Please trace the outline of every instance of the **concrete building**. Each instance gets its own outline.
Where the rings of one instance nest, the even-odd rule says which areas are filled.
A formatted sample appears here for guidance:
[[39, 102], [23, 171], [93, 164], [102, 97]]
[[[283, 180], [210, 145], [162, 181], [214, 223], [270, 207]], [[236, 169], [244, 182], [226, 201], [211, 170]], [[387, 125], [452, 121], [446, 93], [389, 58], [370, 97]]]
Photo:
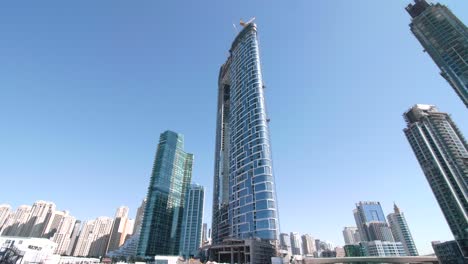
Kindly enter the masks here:
[[59, 228], [58, 227], [62, 221], [62, 220], [65, 216], [69, 216], [69, 212], [67, 211], [59, 211], [55, 210], [52, 214], [50, 221], [48, 221], [47, 225], [44, 230], [42, 237], [51, 239], [57, 230]]
[[6, 204], [0, 204], [0, 231], [2, 230], [2, 228], [3, 226], [10, 216], [11, 212], [11, 206]]
[[289, 234], [285, 233], [281, 233], [280, 236], [280, 251], [282, 251], [281, 253], [285, 255], [291, 256], [292, 254], [291, 244], [291, 240]]
[[290, 235], [291, 245], [291, 249], [292, 255], [302, 255], [302, 241], [300, 235], [296, 232], [291, 232]]
[[137, 251], [137, 255], [143, 257], [151, 258], [156, 255], [177, 256], [180, 252], [180, 243], [182, 228], [183, 213], [185, 209], [186, 195], [192, 176], [192, 171], [193, 155], [184, 151], [184, 139], [183, 135], [170, 131], [165, 131], [160, 137], [148, 190], [146, 206]]
[[24, 237], [42, 237], [45, 231], [55, 212], [56, 207], [54, 203], [45, 201], [36, 201], [33, 205], [27, 221], [21, 229], [19, 236]]
[[72, 256], [94, 257], [98, 257], [105, 256], [107, 244], [110, 236], [110, 232], [112, 227], [112, 219], [108, 217], [99, 217], [94, 220], [90, 220], [85, 222], [78, 238], [76, 246]]
[[71, 256], [73, 256], [74, 251], [76, 247], [77, 243], [81, 228], [81, 222], [80, 220], [76, 220], [71, 234], [70, 237], [70, 241], [69, 246], [67, 250], [66, 255]]
[[75, 217], [71, 216], [70, 216], [67, 211], [66, 213], [61, 219], [61, 221], [57, 227], [55, 233], [54, 231], [54, 235], [49, 239], [51, 240], [57, 244], [56, 250], [53, 252], [56, 254], [62, 255], [66, 255], [71, 241], [72, 233], [74, 229], [76, 221]]
[[27, 205], [22, 205], [17, 208], [17, 209], [13, 214], [12, 213], [8, 219], [7, 219], [2, 228], [1, 233], [2, 236], [20, 236], [21, 232], [21, 230], [24, 226], [28, 220], [31, 212], [31, 206]]
[[403, 114], [408, 127], [403, 130], [416, 156], [430, 186], [454, 236], [458, 243], [465, 257], [468, 257], [468, 154], [468, 144], [463, 135], [451, 118], [447, 113], [439, 112], [435, 106], [431, 105], [423, 105], [417, 104]]
[[305, 234], [301, 236], [302, 244], [302, 254], [305, 255], [313, 255], [316, 250], [315, 241], [313, 237], [309, 234]]
[[433, 60], [439, 68], [441, 76], [445, 78], [468, 108], [468, 45], [468, 30], [464, 23], [455, 16], [446, 6], [439, 4], [430, 4], [423, 0], [415, 0], [415, 4], [409, 4], [406, 8], [412, 19], [410, 26], [411, 31], [419, 41], [423, 47], [425, 52], [430, 55]]
[[130, 235], [134, 227], [129, 223], [130, 219], [128, 219], [128, 215], [129, 209], [127, 206], [120, 206], [116, 211], [110, 235], [110, 237], [106, 252], [117, 250], [121, 245], [123, 245], [128, 235]]
[[229, 56], [226, 61], [221, 67], [218, 80], [218, 101], [215, 152], [215, 163], [213, 199], [212, 238], [215, 245], [221, 243], [225, 238], [246, 239], [254, 237], [272, 241], [278, 245], [279, 233], [279, 228], [275, 181], [273, 174], [268, 119], [265, 106], [264, 85], [262, 75], [256, 24], [250, 21], [242, 24], [243, 28], [236, 36], [229, 51]]
[[357, 244], [361, 241], [360, 239], [360, 235], [357, 227], [344, 227], [343, 232], [342, 230], [345, 243], [345, 245], [348, 245]]
[[365, 241], [360, 243], [363, 250], [365, 256], [380, 256], [384, 257], [397, 256], [406, 256], [406, 253], [403, 246], [401, 242], [395, 242], [375, 240], [373, 241]]
[[202, 230], [204, 207], [204, 187], [200, 185], [195, 184], [191, 184], [187, 192], [185, 207], [182, 223], [182, 231], [180, 245], [180, 254], [186, 259], [197, 256], [198, 255], [198, 251], [202, 244]]
[[113, 219], [108, 217], [98, 217], [94, 223], [94, 227], [92, 233], [92, 242], [90, 245], [88, 256], [93, 257], [102, 257], [106, 255], [106, 251], [108, 243], [110, 238], [110, 234], [112, 227], [113, 223]]
[[387, 218], [390, 225], [393, 236], [396, 242], [400, 242], [403, 244], [407, 256], [418, 256], [418, 252], [413, 240], [412, 236], [407, 223], [404, 215], [397, 206], [395, 203], [394, 208], [394, 212], [388, 215]]
[[123, 257], [128, 260], [132, 257], [136, 257], [137, 251], [143, 218], [146, 205], [146, 199], [144, 199], [141, 204], [137, 211], [134, 224], [133, 233], [124, 243], [123, 245], [116, 250], [108, 252], [108, 257]]

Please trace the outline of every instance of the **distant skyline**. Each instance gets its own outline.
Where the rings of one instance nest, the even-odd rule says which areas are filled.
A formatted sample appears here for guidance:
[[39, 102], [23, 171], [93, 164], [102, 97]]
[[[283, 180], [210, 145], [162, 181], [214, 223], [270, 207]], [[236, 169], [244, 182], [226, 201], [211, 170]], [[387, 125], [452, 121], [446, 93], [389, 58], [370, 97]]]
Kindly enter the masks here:
[[[3, 34], [0, 44], [0, 121], [0, 175], [2, 179], [0, 202], [10, 204], [14, 209], [23, 204], [32, 205], [37, 199], [55, 202], [58, 210], [69, 210], [70, 214], [83, 221], [102, 216], [112, 216], [120, 205], [129, 205], [131, 219], [146, 194], [159, 134], [168, 129], [185, 135], [185, 151], [194, 153], [193, 182], [205, 186], [205, 222], [210, 223], [213, 176], [218, 72], [236, 32], [232, 25], [256, 16], [269, 117], [281, 232], [309, 233], [316, 238], [343, 245], [342, 228], [354, 224], [352, 210], [358, 201], [380, 201], [385, 215], [391, 212], [394, 200], [404, 213], [420, 255], [432, 252], [430, 241], [454, 239], [402, 130], [405, 126], [402, 114], [415, 104], [434, 104], [443, 112], [449, 113], [464, 135], [468, 136], [468, 121], [466, 108], [449, 85], [439, 74], [439, 69], [409, 30], [410, 17], [404, 9], [411, 1], [331, 1], [261, 2], [238, 1], [234, 4], [215, 1], [188, 3], [180, 1], [163, 2], [141, 1], [134, 3], [105, 0], [97, 2], [87, 0], [78, 2], [45, 1], [22, 4], [14, 2], [2, 3], [0, 10], [0, 30]], [[446, 0], [439, 3], [446, 5], [466, 24], [468, 20], [468, 1]]]

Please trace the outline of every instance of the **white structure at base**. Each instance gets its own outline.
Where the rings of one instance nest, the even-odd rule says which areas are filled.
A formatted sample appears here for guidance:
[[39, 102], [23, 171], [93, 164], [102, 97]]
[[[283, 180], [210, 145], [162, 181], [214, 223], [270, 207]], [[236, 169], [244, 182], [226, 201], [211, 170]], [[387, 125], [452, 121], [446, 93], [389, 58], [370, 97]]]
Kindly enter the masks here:
[[364, 253], [367, 256], [383, 256], [387, 257], [394, 256], [406, 256], [406, 252], [405, 251], [402, 243], [400, 242], [394, 242], [375, 240], [376, 241], [365, 242], [361, 242], [361, 246], [363, 247]]
[[14, 237], [2, 236], [0, 239], [0, 262], [2, 262], [3, 255], [10, 249], [17, 249], [22, 260], [17, 263], [36, 263], [53, 264], [57, 263], [57, 259], [60, 256], [54, 256], [54, 252], [56, 248], [57, 244], [52, 241], [48, 239], [42, 238], [34, 238]]
[[155, 256], [155, 264], [176, 264], [180, 263], [179, 260], [182, 261], [184, 260], [181, 257], [177, 256]]

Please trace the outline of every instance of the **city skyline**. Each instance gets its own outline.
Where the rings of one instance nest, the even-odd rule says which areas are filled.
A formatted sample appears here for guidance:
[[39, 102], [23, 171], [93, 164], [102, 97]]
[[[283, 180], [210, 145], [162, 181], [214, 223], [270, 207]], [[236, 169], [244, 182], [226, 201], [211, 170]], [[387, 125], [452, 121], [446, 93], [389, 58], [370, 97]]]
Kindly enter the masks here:
[[[308, 126], [304, 131], [295, 131], [293, 132], [280, 128], [283, 126], [287, 127], [293, 123], [288, 122], [287, 112], [289, 115], [297, 115], [305, 120], [309, 120], [308, 117], [318, 118], [323, 121], [322, 117], [308, 114], [320, 109], [315, 108], [308, 109], [309, 103], [313, 103], [313, 97], [307, 97], [314, 94], [320, 94], [314, 90], [319, 88], [312, 87], [314, 92], [311, 94], [301, 93], [304, 94], [304, 98], [312, 99], [308, 101], [300, 100], [298, 97], [287, 96], [279, 92], [283, 88], [294, 89], [294, 84], [292, 88], [287, 83], [275, 77], [275, 71], [270, 70], [273, 68], [272, 59], [273, 56], [272, 48], [275, 44], [270, 41], [266, 41], [269, 39], [271, 40], [275, 30], [275, 27], [280, 27], [278, 23], [268, 26], [268, 20], [271, 24], [272, 19], [263, 13], [264, 20], [262, 20], [262, 11], [260, 15], [243, 13], [243, 15], [235, 14], [237, 20], [240, 16], [246, 19], [253, 15], [256, 15], [259, 24], [262, 29], [260, 34], [260, 43], [262, 49], [262, 57], [269, 62], [265, 62], [264, 74], [266, 75], [268, 94], [273, 93], [269, 104], [269, 117], [271, 117], [272, 135], [274, 143], [275, 172], [278, 175], [277, 179], [282, 187], [278, 190], [279, 204], [283, 227], [281, 229], [284, 232], [296, 231], [292, 230], [292, 221], [298, 221], [298, 228], [301, 233], [310, 233], [316, 237], [325, 238], [336, 242], [341, 241], [341, 229], [343, 226], [353, 224], [352, 218], [347, 215], [351, 213], [341, 208], [346, 207], [350, 208], [353, 202], [347, 202], [347, 200], [366, 200], [367, 199], [382, 201], [387, 206], [384, 211], [390, 211], [391, 203], [389, 202], [394, 200], [404, 208], [408, 220], [411, 223], [419, 223], [419, 221], [414, 219], [422, 219], [416, 216], [424, 209], [415, 209], [414, 204], [418, 199], [425, 200], [431, 203], [430, 207], [434, 207], [435, 210], [429, 210], [432, 213], [438, 210], [435, 200], [431, 195], [430, 191], [421, 174], [414, 158], [411, 157], [412, 154], [407, 146], [400, 149], [403, 151], [396, 151], [397, 148], [381, 144], [380, 147], [385, 148], [391, 155], [379, 152], [380, 149], [369, 147], [371, 144], [363, 146], [366, 150], [374, 150], [375, 152], [368, 152], [365, 154], [357, 155], [364, 159], [361, 159], [363, 165], [353, 165], [348, 169], [346, 175], [344, 170], [333, 168], [327, 163], [324, 158], [319, 158], [323, 155], [328, 159], [335, 159], [344, 150], [330, 145], [326, 146], [318, 144], [317, 149], [322, 151], [314, 152], [315, 139], [308, 139], [308, 137], [304, 137], [305, 134], [312, 132], [310, 135], [316, 135], [317, 138], [325, 138], [325, 135], [332, 131], [330, 136], [336, 137], [335, 140], [338, 144], [343, 142], [344, 139], [340, 139], [338, 136], [346, 136], [337, 130], [328, 130], [331, 127], [325, 123], [322, 123], [323, 126], [318, 129], [316, 126], [313, 130]], [[69, 177], [80, 177], [79, 173], [83, 174], [83, 177], [88, 177], [87, 174], [95, 175], [93, 173], [102, 175], [102, 181], [98, 181], [100, 187], [108, 190], [114, 188], [122, 190], [121, 186], [126, 186], [114, 181], [107, 181], [106, 184], [103, 183], [109, 179], [107, 175], [113, 175], [114, 170], [107, 171], [105, 168], [115, 167], [114, 169], [123, 170], [116, 175], [127, 174], [131, 178], [136, 177], [142, 183], [139, 184], [129, 182], [124, 177], [118, 178], [127, 184], [130, 190], [136, 190], [140, 195], [131, 194], [136, 197], [133, 198], [124, 197], [126, 192], [119, 191], [118, 196], [113, 196], [116, 199], [122, 199], [114, 202], [115, 204], [105, 198], [99, 202], [99, 208], [90, 208], [86, 213], [77, 206], [77, 204], [74, 202], [72, 194], [65, 200], [55, 198], [55, 195], [62, 195], [68, 197], [58, 190], [57, 194], [49, 194], [51, 191], [48, 190], [43, 192], [36, 189], [35, 196], [33, 199], [32, 196], [15, 197], [13, 193], [6, 193], [5, 201], [0, 202], [12, 204], [14, 208], [25, 203], [30, 204], [33, 201], [39, 199], [53, 200], [54, 201], [60, 203], [60, 208], [69, 208], [73, 212], [79, 212], [80, 219], [86, 218], [90, 219], [98, 215], [112, 215], [112, 213], [96, 213], [97, 210], [112, 210], [121, 204], [127, 204], [132, 210], [135, 210], [139, 202], [144, 198], [146, 190], [145, 187], [141, 188], [141, 186], [147, 185], [146, 180], [149, 177], [148, 157], [143, 158], [141, 164], [148, 163], [144, 166], [139, 165], [140, 161], [131, 160], [130, 164], [138, 164], [138, 167], [141, 167], [138, 171], [124, 166], [129, 163], [123, 163], [119, 160], [126, 160], [127, 154], [123, 154], [124, 152], [118, 151], [117, 147], [111, 148], [103, 153], [109, 152], [110, 150], [116, 150], [116, 152], [121, 154], [115, 154], [100, 161], [104, 164], [98, 166], [95, 160], [98, 157], [93, 155], [85, 159], [83, 155], [88, 152], [83, 148], [87, 146], [77, 148], [78, 152], [71, 155], [76, 159], [83, 158], [83, 161], [77, 161], [76, 165], [90, 165], [90, 166], [84, 166], [80, 171], [68, 172], [65, 175]], [[410, 58], [418, 58], [418, 61], [412, 65], [426, 65], [427, 67], [419, 70], [417, 73], [419, 76], [423, 76], [437, 85], [431, 86], [430, 92], [426, 92], [428, 86], [424, 85], [425, 95], [416, 101], [417, 95], [397, 103], [398, 106], [395, 106], [392, 111], [392, 116], [387, 111], [384, 116], [392, 120], [401, 118], [401, 113], [415, 103], [428, 103], [437, 105], [455, 116], [454, 119], [457, 120], [462, 131], [466, 131], [467, 125], [464, 117], [466, 116], [466, 112], [461, 112], [463, 108], [456, 105], [461, 103], [455, 95], [445, 95], [451, 92], [444, 80], [441, 81], [436, 79], [442, 79], [437, 75], [437, 71], [429, 64], [433, 63], [430, 59], [424, 54], [413, 54], [413, 53], [422, 53], [418, 43], [415, 43], [414, 37], [411, 36], [407, 24], [409, 23], [409, 19], [405, 13], [404, 7], [408, 3], [404, 2], [399, 4], [392, 3], [387, 5], [392, 7], [398, 6], [397, 11], [404, 14], [393, 19], [400, 24], [406, 24], [406, 26], [398, 29], [407, 38], [403, 40], [412, 44], [411, 52], [405, 51], [405, 55], [416, 55]], [[305, 207], [307, 205], [300, 202], [301, 198], [307, 195], [306, 189], [301, 189], [301, 186], [294, 186], [293, 183], [289, 184], [287, 178], [299, 180], [304, 179], [305, 183], [301, 185], [314, 187], [316, 184], [320, 186], [327, 183], [320, 179], [324, 175], [332, 177], [325, 177], [339, 188], [337, 190], [330, 190], [330, 197], [338, 197], [337, 199], [328, 199], [334, 205], [330, 207], [340, 207], [339, 213], [334, 213], [335, 216], [330, 218], [332, 222], [328, 225], [322, 223], [318, 219], [311, 226], [307, 226], [299, 219], [291, 217], [291, 209], [286, 208], [294, 204], [296, 207], [301, 205]], [[201, 140], [203, 137], [193, 131], [188, 133], [186, 131], [191, 131], [186, 127], [178, 129], [181, 126], [167, 119], [168, 122], [157, 122], [164, 123], [163, 127], [178, 131], [186, 135], [188, 141], [200, 141], [200, 142], [190, 143], [190, 147], [186, 147], [191, 150], [197, 157], [200, 157], [200, 168], [197, 168], [199, 163], [196, 164], [194, 169], [194, 181], [204, 185], [208, 191], [211, 189], [211, 178], [210, 175], [212, 175], [212, 150], [214, 144], [213, 140]], [[153, 148], [157, 134], [166, 129], [161, 129], [156, 126], [149, 130], [144, 128], [145, 132], [138, 136], [138, 139], [125, 137], [129, 132], [125, 126], [117, 126], [115, 137], [111, 137], [112, 140], [106, 141], [98, 129], [97, 134], [89, 134], [91, 132], [85, 129], [84, 138], [80, 138], [78, 135], [74, 135], [72, 138], [78, 142], [82, 140], [91, 139], [88, 147], [99, 150], [111, 143], [115, 143], [114, 140], [120, 140], [119, 142], [135, 140], [139, 146], [145, 145], [145, 148]], [[357, 190], [355, 184], [349, 181], [345, 181], [346, 185], [339, 185], [339, 180], [343, 180], [343, 177], [347, 178], [352, 176], [357, 182], [363, 179], [367, 180], [366, 185], [368, 189], [372, 183], [377, 185], [388, 183], [391, 174], [398, 175], [400, 173], [404, 174], [396, 178], [402, 180], [405, 177], [411, 177], [410, 184], [417, 183], [421, 185], [421, 198], [415, 198], [414, 201], [408, 199], [409, 195], [399, 198], [401, 193], [409, 192], [411, 188], [403, 186], [392, 196], [390, 192], [380, 189], [383, 193], [378, 194], [372, 190], [358, 189], [359, 191], [364, 191], [358, 195], [352, 192], [352, 190]], [[67, 162], [62, 158], [53, 163], [47, 159], [51, 154], [48, 152], [44, 153], [43, 159], [47, 161], [44, 163], [38, 162], [30, 165], [40, 173], [37, 175], [27, 169], [21, 169], [19, 173], [30, 174], [30, 177], [40, 176], [46, 180], [41, 180], [41, 182], [46, 182], [56, 187], [59, 186], [55, 181], [60, 178], [48, 178], [46, 165], [53, 166], [56, 172], [61, 172], [64, 169], [60, 167], [66, 167]], [[291, 158], [287, 157], [289, 154], [287, 145], [302, 143], [305, 145], [300, 149], [298, 154], [304, 154], [310, 152], [308, 158], [318, 163], [313, 164], [317, 166], [313, 168], [316, 172], [311, 172], [311, 178], [314, 178], [315, 181], [309, 181], [300, 173], [301, 170], [306, 171], [307, 167], [299, 164]], [[349, 128], [353, 124], [353, 126], [361, 125], [372, 120], [375, 116], [366, 112], [371, 108], [363, 107], [364, 105], [353, 109], [354, 113], [366, 114], [364, 120], [354, 120], [356, 124], [348, 123], [349, 121], [340, 118], [337, 112], [329, 112], [330, 108], [321, 103], [318, 103], [322, 108], [320, 112], [332, 119], [335, 120]], [[187, 125], [191, 125], [211, 135], [208, 138], [213, 138], [213, 104], [206, 108], [206, 114], [201, 115], [202, 119], [209, 116], [209, 122], [205, 123], [193, 114], [187, 114], [195, 119], [187, 122]], [[402, 164], [403, 170], [394, 169], [389, 172], [385, 172], [385, 165], [382, 163], [371, 164], [371, 167], [364, 168], [364, 165], [367, 165], [366, 158], [376, 162], [378, 161], [371, 157], [378, 153], [383, 155], [394, 166]], [[401, 138], [401, 121], [394, 123], [390, 122], [392, 125], [384, 124], [381, 125], [385, 128], [389, 129], [392, 135], [399, 139], [392, 142], [398, 142], [398, 146], [405, 145], [407, 143]], [[377, 142], [375, 134], [378, 134], [379, 129], [372, 128], [363, 134], [353, 132], [352, 130], [346, 131], [351, 134], [349, 135], [359, 140], [369, 140], [369, 142]], [[216, 68], [219, 67], [219, 61], [223, 61], [218, 59], [224, 56], [223, 49], [232, 37], [232, 34], [224, 33], [224, 40], [216, 45], [221, 47], [217, 48], [217, 52], [220, 53], [215, 60], [219, 60], [209, 67]], [[351, 95], [345, 90], [342, 91], [344, 97], [333, 98], [339, 100], [331, 105], [344, 111], [345, 108], [341, 108], [340, 104], [347, 109], [353, 105], [345, 102], [346, 97]], [[211, 81], [203, 85], [210, 94], [215, 94], [216, 81], [213, 82], [213, 78], [216, 78], [216, 70], [214, 72], [211, 69], [210, 72], [205, 74], [210, 76]], [[462, 21], [467, 21], [463, 9], [459, 7], [464, 5], [458, 4], [452, 1], [445, 1], [441, 3], [450, 2], [450, 7], [458, 6], [458, 9], [453, 9], [454, 13], [460, 17]], [[84, 189], [81, 183], [77, 182], [78, 190], [86, 193], [88, 197], [84, 200], [88, 205], [95, 205], [89, 203], [91, 200], [87, 200], [93, 197], [92, 192], [97, 190], [92, 186], [89, 189]], [[0, 171], [2, 174], [16, 175], [17, 172], [12, 169], [19, 166], [14, 161], [7, 168]], [[135, 97], [121, 97], [113, 99], [122, 104], [127, 103], [127, 100], [134, 101]], [[319, 204], [314, 205], [314, 208], [321, 208], [316, 210], [319, 212], [330, 213], [327, 211], [329, 205], [323, 206]], [[58, 137], [52, 143], [67, 145], [66, 137]], [[401, 155], [408, 159], [407, 162], [400, 163], [402, 160], [393, 160], [392, 155]], [[435, 220], [437, 224], [447, 225], [443, 220], [442, 215], [438, 212], [438, 216]], [[421, 231], [415, 232], [414, 236], [416, 244], [424, 243], [420, 241]], [[381, 100], [382, 98], [375, 98], [368, 102], [370, 106], [377, 106], [375, 101]], [[340, 196], [344, 191], [341, 188], [348, 187], [347, 196], [352, 196], [352, 198]], [[16, 157], [23, 149], [14, 149], [11, 157]], [[344, 145], [344, 149], [351, 150], [357, 146], [354, 144]], [[130, 120], [129, 116], [122, 118], [131, 124], [136, 125], [139, 123]], [[351, 165], [350, 161], [339, 158], [338, 161], [346, 165]], [[52, 150], [57, 150], [57, 154], [61, 148], [59, 145], [52, 144]], [[43, 136], [44, 128], [39, 130], [36, 140]], [[96, 143], [96, 140], [104, 140], [105, 142], [92, 147], [92, 142]], [[84, 122], [76, 112], [71, 116], [78, 119], [79, 122]], [[424, 247], [426, 250], [421, 250], [421, 253], [427, 252], [427, 248], [430, 248], [430, 245], [426, 245], [428, 237], [425, 241]], [[128, 150], [133, 150], [127, 153], [135, 153], [136, 147], [133, 148], [126, 144]], [[140, 156], [148, 155], [150, 157], [154, 150], [149, 153], [146, 149]], [[299, 139], [289, 138], [294, 135], [298, 138], [307, 139], [311, 141], [297, 141]], [[442, 234], [448, 231], [447, 227], [441, 226], [440, 232]], [[224, 25], [221, 27], [223, 31], [228, 31], [233, 29]], [[417, 92], [419, 88], [416, 87], [416, 82], [408, 83], [412, 89], [414, 85]], [[28, 186], [28, 180], [34, 182], [34, 179], [26, 177], [26, 182], [22, 184]], [[388, 91], [382, 93], [392, 97], [396, 96]], [[122, 96], [128, 93], [125, 90], [118, 90]], [[331, 80], [332, 85], [341, 83], [338, 80]], [[43, 143], [51, 143], [51, 139], [46, 137]], [[320, 6], [326, 10], [331, 6], [326, 4], [321, 4], [326, 6]], [[361, 179], [357, 174], [363, 174], [369, 176]], [[7, 69], [1, 68], [0, 73], [8, 72]], [[41, 146], [42, 143], [36, 142], [32, 146]], [[26, 155], [24, 158], [26, 161], [30, 161], [29, 155]], [[431, 239], [450, 239], [450, 237], [446, 238], [435, 237]], [[355, 88], [359, 82], [353, 82], [352, 87]], [[124, 134], [119, 134], [117, 130], [123, 129]], [[145, 104], [141, 110], [150, 106], [151, 104]], [[209, 222], [210, 216], [205, 216], [205, 221]], [[339, 218], [340, 224], [332, 218]], [[59, 93], [56, 96], [59, 98], [64, 95]], [[182, 103], [187, 103], [186, 99], [181, 99]], [[315, 123], [314, 119], [305, 122]], [[330, 65], [326, 65], [324, 70], [326, 72], [326, 67], [330, 69]], [[105, 105], [111, 109], [113, 104]], [[90, 173], [94, 168], [98, 168], [95, 172]], [[295, 61], [290, 61], [287, 65], [291, 65]], [[289, 72], [289, 76], [298, 76]], [[85, 106], [91, 102], [85, 100]], [[201, 146], [210, 142], [210, 146]], [[207, 192], [207, 198], [213, 194]], [[351, 86], [343, 87], [341, 89], [348, 89]], [[197, 154], [197, 149], [204, 149]], [[286, 197], [286, 199], [283, 205], [281, 201]], [[301, 191], [294, 192], [296, 187]], [[327, 194], [318, 192], [319, 195], [327, 195]], [[407, 19], [403, 21], [396, 21], [398, 19]], [[292, 57], [297, 61], [300, 57]], [[307, 109], [304, 113], [301, 113], [302, 109]], [[211, 208], [207, 202], [206, 208]], [[342, 4], [349, 8], [349, 4]], [[392, 80], [396, 85], [399, 82]], [[212, 130], [202, 128], [205, 126]], [[200, 114], [200, 112], [195, 111], [195, 114]], [[141, 122], [146, 122], [143, 117]], [[376, 178], [383, 182], [375, 181]], [[111, 78], [110, 76], [104, 76], [105, 78]], [[281, 102], [283, 99], [286, 101], [282, 104]], [[323, 161], [325, 164], [317, 164]], [[14, 184], [14, 180], [8, 184]], [[103, 129], [102, 125], [97, 127]], [[304, 53], [301, 56], [311, 53]], [[291, 105], [284, 105], [289, 102]], [[88, 116], [90, 113], [83, 113]], [[148, 139], [141, 139], [148, 136]], [[6, 144], [9, 147], [12, 143]], [[311, 189], [317, 192], [316, 188]], [[134, 199], [127, 202], [127, 199]], [[46, 84], [47, 80], [42, 81]], [[288, 60], [282, 60], [287, 63]], [[335, 90], [336, 93], [341, 90]], [[300, 102], [297, 104], [291, 102]], [[291, 110], [300, 110], [291, 112]], [[301, 125], [295, 127], [301, 128]], [[260, 11], [252, 9], [252, 11]], [[126, 84], [132, 86], [131, 83]], [[215, 97], [211, 95], [211, 99]], [[18, 143], [14, 139], [13, 142]], [[11, 161], [7, 157], [6, 160]], [[150, 89], [148, 86], [145, 89]], [[2, 156], [7, 154], [2, 153]], [[112, 204], [112, 207], [107, 205]], [[329, 231], [334, 230], [333, 233]], [[441, 99], [436, 97], [440, 96]], [[51, 117], [54, 118], [52, 113]], [[293, 201], [298, 203], [294, 204]], [[82, 9], [80, 12], [84, 12]], [[234, 22], [234, 18], [231, 18]], [[302, 59], [300, 62], [304, 62]], [[290, 78], [284, 78], [290, 80]], [[310, 83], [305, 86], [309, 86]], [[174, 96], [168, 94], [165, 95]], [[284, 98], [280, 98], [282, 95]], [[361, 130], [359, 132], [365, 132]], [[385, 134], [387, 137], [389, 134]], [[35, 149], [33, 148], [33, 154]], [[55, 168], [55, 164], [58, 166]], [[88, 217], [82, 217], [88, 215]], [[106, 123], [111, 124], [112, 122]]]

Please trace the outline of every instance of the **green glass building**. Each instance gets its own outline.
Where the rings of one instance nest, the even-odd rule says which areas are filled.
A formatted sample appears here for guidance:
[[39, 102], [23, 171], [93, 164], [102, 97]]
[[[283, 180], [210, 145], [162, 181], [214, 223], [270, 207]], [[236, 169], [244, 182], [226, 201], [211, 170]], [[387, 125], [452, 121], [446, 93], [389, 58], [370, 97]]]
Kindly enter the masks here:
[[183, 135], [170, 131], [165, 131], [160, 137], [148, 190], [146, 207], [143, 219], [140, 237], [137, 252], [137, 256], [148, 257], [152, 257], [158, 255], [172, 255], [177, 256], [179, 253], [183, 214], [186, 200], [185, 196], [191, 181], [192, 174], [193, 154], [186, 153], [184, 150], [184, 139]]
[[440, 73], [449, 83], [464, 103], [468, 108], [468, 29], [463, 22], [459, 19], [445, 6], [438, 3], [434, 4], [430, 4], [425, 0], [414, 0], [415, 4], [410, 4], [405, 8], [412, 18], [410, 28], [412, 32], [424, 48], [424, 51], [428, 53], [440, 69]]

